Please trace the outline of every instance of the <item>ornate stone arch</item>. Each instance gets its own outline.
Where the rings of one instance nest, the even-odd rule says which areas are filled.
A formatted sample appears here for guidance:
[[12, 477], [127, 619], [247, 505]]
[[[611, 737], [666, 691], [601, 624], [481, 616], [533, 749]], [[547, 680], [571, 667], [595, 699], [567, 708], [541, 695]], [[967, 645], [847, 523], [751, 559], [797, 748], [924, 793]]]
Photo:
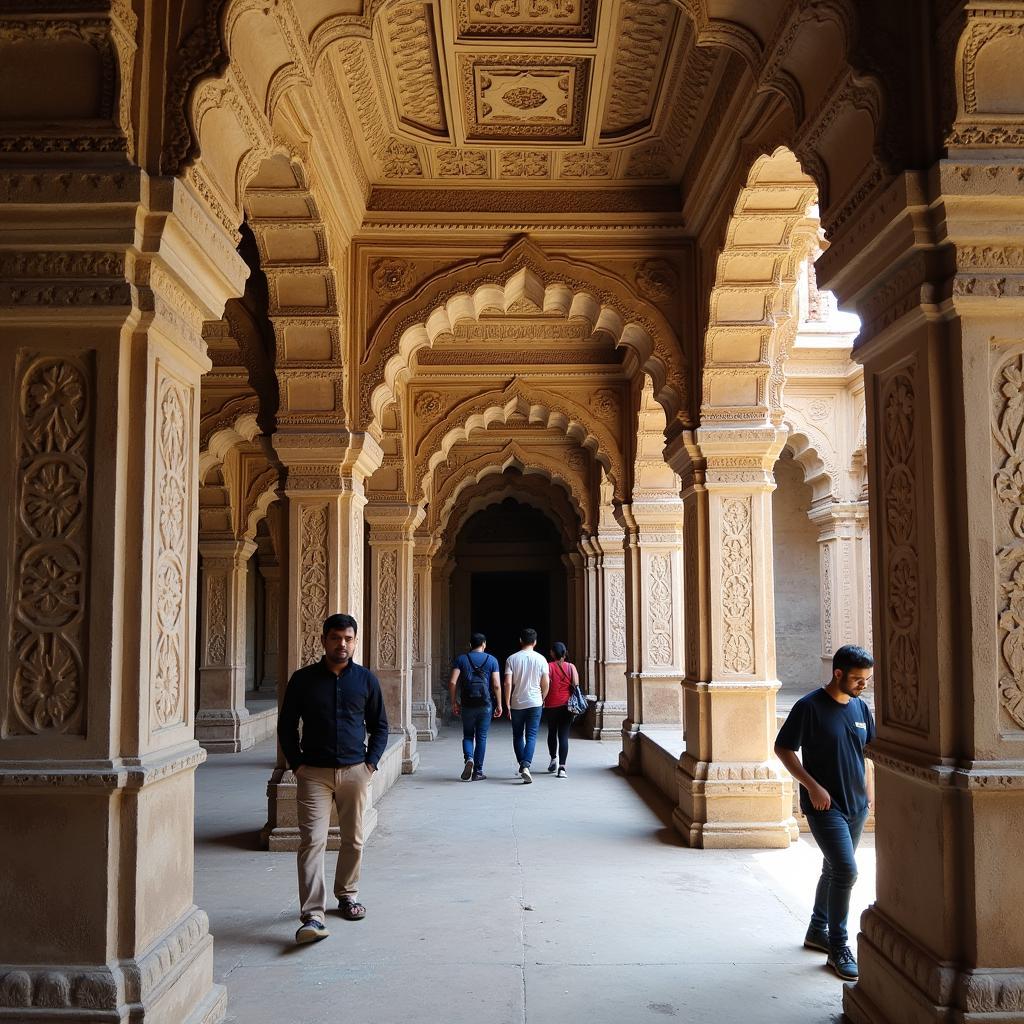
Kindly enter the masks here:
[[594, 516], [593, 504], [588, 498], [589, 491], [581, 475], [554, 457], [532, 450], [528, 452], [516, 442], [511, 441], [500, 452], [484, 453], [468, 461], [446, 479], [431, 502], [428, 518], [429, 530], [435, 533], [444, 528], [448, 518], [457, 507], [460, 497], [467, 488], [489, 476], [504, 473], [512, 467], [525, 475], [540, 475], [562, 489], [572, 500], [572, 505], [585, 530], [591, 529]]
[[813, 257], [822, 244], [816, 209], [817, 189], [790, 150], [780, 147], [772, 155], [758, 157], [736, 202], [726, 230], [725, 243], [717, 259], [715, 285], [711, 293], [709, 319], [705, 336], [701, 412], [701, 424], [734, 423], [780, 426], [783, 417], [782, 394], [784, 361], [797, 329], [795, 297], [800, 264]]
[[460, 494], [452, 515], [443, 531], [443, 540], [438, 548], [436, 559], [442, 562], [448, 559], [461, 528], [475, 513], [511, 498], [540, 512], [557, 522], [566, 545], [571, 548], [578, 540], [575, 535], [579, 528], [578, 516], [568, 494], [559, 486], [555, 492], [555, 500], [552, 500], [552, 489], [542, 484], [549, 479], [544, 473], [530, 474], [511, 481], [504, 471], [499, 475], [481, 475], [479, 482], [469, 484]]
[[810, 424], [792, 409], [787, 409], [784, 425], [790, 431], [785, 445], [793, 454], [794, 460], [801, 466], [805, 483], [811, 487], [814, 501], [829, 497], [836, 500], [840, 498], [840, 485], [838, 459], [834, 446], [820, 429]]
[[[492, 390], [460, 402], [423, 437], [412, 460], [412, 477], [409, 481], [410, 493], [418, 493], [429, 500], [433, 470], [445, 460], [452, 447], [461, 440], [467, 440], [474, 431], [496, 422], [508, 423], [518, 417], [559, 430], [591, 452], [616, 487], [616, 497], [622, 501], [627, 483], [623, 455], [613, 429], [602, 422], [599, 414], [583, 408], [576, 402], [535, 387], [529, 387], [517, 379], [501, 390]], [[621, 419], [621, 409], [616, 416]]]
[[411, 297], [388, 314], [372, 332], [359, 371], [359, 428], [369, 427], [408, 377], [414, 353], [462, 322], [479, 320], [482, 315], [554, 315], [583, 322], [591, 333], [604, 335], [614, 347], [626, 346], [655, 383], [655, 393], [670, 423], [687, 418], [688, 385], [685, 355], [665, 316], [617, 276], [582, 263], [548, 256], [526, 237], [518, 239], [499, 257], [465, 263], [427, 280]]

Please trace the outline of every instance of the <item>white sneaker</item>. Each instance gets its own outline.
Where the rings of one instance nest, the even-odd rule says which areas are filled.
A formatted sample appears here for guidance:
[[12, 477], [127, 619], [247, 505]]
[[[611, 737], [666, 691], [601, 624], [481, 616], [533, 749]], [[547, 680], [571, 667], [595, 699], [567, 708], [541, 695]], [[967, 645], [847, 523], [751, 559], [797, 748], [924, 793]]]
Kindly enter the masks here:
[[529, 767], [525, 766], [521, 768], [520, 773], [524, 784], [530, 784], [533, 780], [530, 771]]
[[558, 766], [556, 760], [552, 758], [547, 769], [548, 773], [555, 773]]
[[567, 776], [566, 770], [564, 766], [560, 766], [557, 771], [556, 778], [566, 778]]

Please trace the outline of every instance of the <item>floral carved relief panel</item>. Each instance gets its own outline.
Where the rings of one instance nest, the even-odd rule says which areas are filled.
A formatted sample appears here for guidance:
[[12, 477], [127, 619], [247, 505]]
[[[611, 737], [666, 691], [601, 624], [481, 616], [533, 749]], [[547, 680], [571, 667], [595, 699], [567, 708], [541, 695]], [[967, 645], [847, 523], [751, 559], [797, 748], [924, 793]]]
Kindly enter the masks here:
[[755, 671], [754, 644], [753, 562], [751, 527], [752, 523], [752, 498], [746, 496], [725, 498], [722, 502], [721, 525], [721, 597], [723, 624], [722, 652], [724, 670], [737, 674], [749, 674]]
[[928, 716], [927, 700], [921, 688], [919, 553], [917, 496], [918, 456], [915, 435], [916, 416], [915, 363], [911, 363], [895, 373], [883, 384], [880, 407], [882, 418], [878, 433], [882, 440], [881, 465], [884, 501], [883, 510], [884, 527], [880, 545], [883, 636], [882, 664], [885, 670], [886, 700], [884, 709], [887, 723], [922, 732], [927, 730]]
[[420, 573], [415, 573], [413, 580], [412, 609], [412, 660], [417, 663], [421, 661], [421, 616], [420, 612], [421, 598], [421, 580]]
[[822, 548], [822, 657], [831, 656], [833, 644], [833, 628], [832, 617], [833, 613], [832, 590], [832, 584], [833, 576], [831, 547], [826, 543]]
[[997, 364], [992, 383], [992, 410], [993, 460], [998, 582], [999, 702], [1009, 724], [1015, 731], [1024, 729], [1024, 350], [1016, 349], [1010, 357]]
[[648, 655], [653, 666], [670, 666], [674, 660], [672, 582], [671, 557], [668, 553], [656, 553], [651, 556], [649, 564], [649, 601], [650, 615], [649, 622]]
[[208, 575], [207, 590], [207, 641], [206, 662], [211, 665], [221, 665], [225, 663], [226, 656], [227, 622], [227, 580], [224, 575], [217, 573]]
[[19, 469], [14, 501], [14, 577], [12, 581], [11, 648], [13, 657], [11, 719], [5, 723], [4, 733], [84, 733], [85, 671], [88, 619], [87, 584], [92, 486], [89, 472], [94, 434], [92, 361], [67, 357], [42, 357], [23, 352], [17, 371], [20, 395], [15, 440]]
[[182, 723], [187, 713], [185, 697], [188, 667], [188, 624], [189, 544], [192, 531], [192, 508], [189, 490], [192, 477], [192, 456], [193, 390], [161, 368], [156, 379], [156, 425], [153, 506], [157, 519], [154, 537], [153, 577], [151, 603], [153, 618], [151, 663], [154, 667], [151, 701], [151, 722], [154, 730]]
[[625, 635], [626, 623], [625, 581], [623, 571], [608, 571], [608, 659], [613, 662], [624, 662], [626, 658], [626, 639]]
[[398, 637], [397, 633], [398, 625], [398, 555], [394, 549], [380, 551], [378, 558], [378, 653], [380, 666], [390, 668], [397, 667]]
[[300, 509], [300, 608], [301, 664], [306, 665], [319, 661], [322, 651], [322, 625], [328, 614], [328, 507], [324, 505], [307, 505]]

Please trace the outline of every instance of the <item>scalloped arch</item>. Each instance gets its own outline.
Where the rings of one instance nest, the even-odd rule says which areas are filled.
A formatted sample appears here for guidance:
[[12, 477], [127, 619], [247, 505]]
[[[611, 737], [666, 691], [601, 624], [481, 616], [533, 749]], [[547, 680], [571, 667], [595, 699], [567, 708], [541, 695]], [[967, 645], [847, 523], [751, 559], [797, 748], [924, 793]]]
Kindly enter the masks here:
[[676, 335], [663, 315], [617, 276], [583, 263], [549, 256], [526, 236], [513, 243], [501, 256], [462, 264], [427, 279], [412, 296], [393, 309], [373, 331], [359, 373], [360, 423], [368, 428], [379, 421], [382, 410], [395, 399], [401, 384], [410, 378], [412, 355], [461, 323], [478, 321], [483, 314], [517, 316], [545, 314], [582, 322], [591, 333], [605, 336], [614, 347], [627, 346], [655, 383], [655, 393], [670, 423], [676, 418], [687, 419], [687, 364]]
[[590, 451], [615, 485], [617, 497], [622, 501], [626, 484], [622, 454], [612, 432], [574, 402], [541, 389], [531, 389], [528, 394], [517, 382], [501, 391], [493, 391], [466, 400], [454, 407], [442, 421], [431, 429], [422, 442], [415, 458], [412, 484], [424, 498], [430, 500], [433, 471], [444, 461], [455, 444], [468, 439], [475, 430], [485, 429], [494, 422], [507, 423], [517, 416], [561, 431], [584, 448]]

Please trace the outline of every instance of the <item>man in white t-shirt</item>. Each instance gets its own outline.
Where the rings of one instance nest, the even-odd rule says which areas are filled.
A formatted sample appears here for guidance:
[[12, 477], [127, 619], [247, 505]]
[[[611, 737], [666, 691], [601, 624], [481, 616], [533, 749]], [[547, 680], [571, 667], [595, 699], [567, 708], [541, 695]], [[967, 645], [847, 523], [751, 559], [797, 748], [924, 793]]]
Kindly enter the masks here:
[[506, 706], [510, 709], [512, 724], [514, 750], [523, 782], [527, 784], [532, 782], [530, 769], [543, 709], [543, 703], [549, 688], [548, 664], [545, 658], [534, 650], [537, 640], [537, 631], [527, 627], [520, 634], [520, 650], [507, 658], [505, 662], [503, 686]]

